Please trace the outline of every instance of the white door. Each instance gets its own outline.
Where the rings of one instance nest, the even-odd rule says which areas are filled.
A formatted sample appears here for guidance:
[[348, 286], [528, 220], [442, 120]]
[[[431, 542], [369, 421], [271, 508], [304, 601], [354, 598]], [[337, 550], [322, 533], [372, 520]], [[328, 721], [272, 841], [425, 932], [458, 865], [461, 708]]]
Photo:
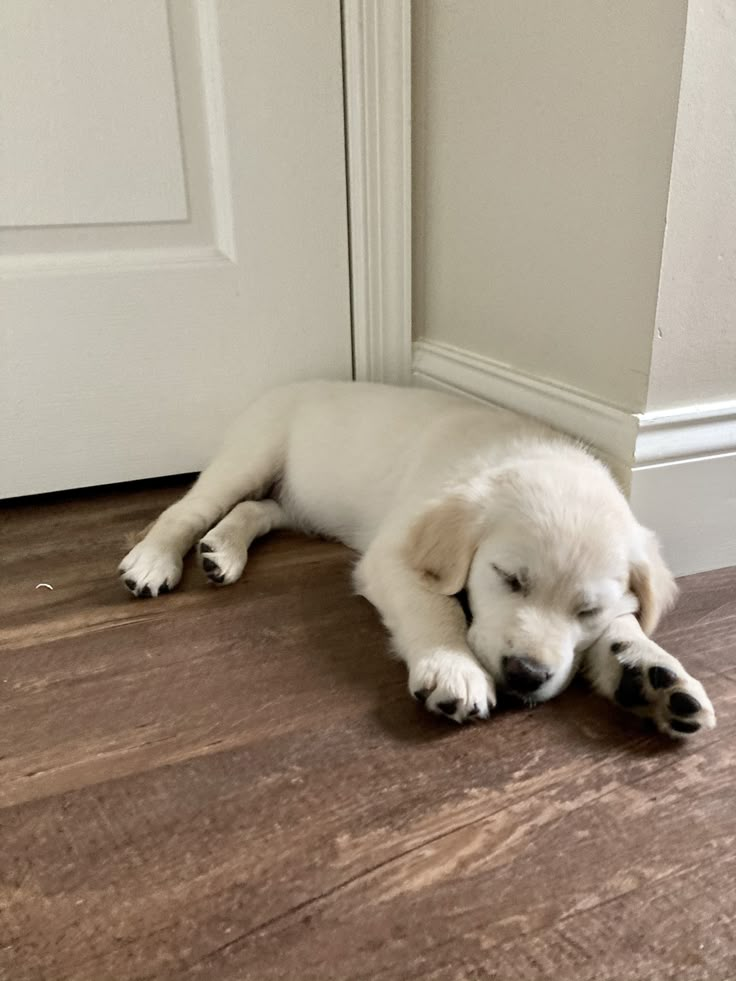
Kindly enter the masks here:
[[1, 0], [0, 13], [0, 496], [6, 497], [201, 469], [231, 416], [259, 391], [278, 382], [303, 377], [351, 377], [351, 346], [339, 0], [24, 0]]

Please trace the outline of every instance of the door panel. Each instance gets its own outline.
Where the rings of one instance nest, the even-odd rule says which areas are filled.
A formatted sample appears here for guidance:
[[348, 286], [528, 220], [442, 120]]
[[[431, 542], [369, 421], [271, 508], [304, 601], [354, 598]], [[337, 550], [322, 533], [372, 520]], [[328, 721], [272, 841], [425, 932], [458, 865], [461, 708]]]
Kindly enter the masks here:
[[[0, 102], [2, 130], [8, 134], [0, 168], [0, 305], [2, 356], [0, 364], [0, 495], [9, 496], [200, 469], [228, 420], [254, 395], [271, 384], [302, 377], [351, 377], [351, 359], [339, 0], [221, 0], [125, 0], [4, 0], [0, 21], [9, 90]], [[12, 81], [13, 65], [34, 76], [30, 94]]]
[[0, 224], [10, 226], [93, 224], [186, 219], [186, 203], [167, 12], [164, 0], [128, 0], [121, 4], [102, 3], [98, 0], [67, 0], [62, 4], [41, 0], [5, 0], [0, 9], [0, 111], [3, 120], [4, 150], [0, 158]]

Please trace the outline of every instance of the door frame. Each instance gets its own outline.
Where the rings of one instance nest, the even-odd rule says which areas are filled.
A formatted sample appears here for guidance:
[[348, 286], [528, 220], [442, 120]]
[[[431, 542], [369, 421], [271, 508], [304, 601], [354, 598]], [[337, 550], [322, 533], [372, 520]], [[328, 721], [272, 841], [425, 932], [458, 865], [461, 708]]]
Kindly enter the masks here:
[[408, 385], [411, 381], [412, 355], [411, 242], [411, 0], [341, 0], [342, 15], [346, 152], [354, 378], [362, 380]]

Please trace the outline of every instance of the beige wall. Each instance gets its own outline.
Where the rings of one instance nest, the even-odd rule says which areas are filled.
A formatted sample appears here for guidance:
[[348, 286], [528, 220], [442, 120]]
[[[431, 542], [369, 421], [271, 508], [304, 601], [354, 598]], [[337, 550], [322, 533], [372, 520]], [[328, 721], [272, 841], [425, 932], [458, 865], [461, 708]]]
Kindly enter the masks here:
[[443, 341], [576, 388], [633, 412], [645, 408], [683, 46], [686, 0], [558, 0], [554, 3], [522, 0], [417, 0], [413, 3], [414, 282], [414, 336]]
[[658, 310], [648, 400], [651, 410], [736, 398], [736, 3], [732, 0], [691, 0], [688, 16], [687, 33]]

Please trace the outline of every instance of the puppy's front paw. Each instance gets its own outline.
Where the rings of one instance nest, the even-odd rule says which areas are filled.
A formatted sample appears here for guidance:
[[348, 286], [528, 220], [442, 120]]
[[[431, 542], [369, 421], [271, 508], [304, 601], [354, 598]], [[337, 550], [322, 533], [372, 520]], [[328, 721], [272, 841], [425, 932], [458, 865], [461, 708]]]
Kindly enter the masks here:
[[679, 738], [690, 735], [702, 729], [711, 729], [717, 724], [714, 709], [701, 683], [687, 673], [681, 663], [644, 634], [635, 616], [627, 614], [613, 620], [585, 656], [583, 668], [595, 690], [637, 715], [653, 719], [660, 731], [671, 737]]
[[125, 557], [120, 564], [118, 569], [122, 582], [132, 595], [141, 598], [153, 597], [170, 592], [178, 583], [181, 577], [183, 564], [182, 559], [177, 553], [162, 549], [144, 540], [135, 546]]
[[693, 734], [701, 729], [711, 729], [717, 724], [714, 709], [701, 683], [687, 673], [679, 662], [652, 642], [629, 645], [614, 655], [621, 661], [620, 677], [614, 695], [615, 700], [623, 707], [654, 720], [659, 730], [667, 735], [678, 738]]
[[644, 634], [632, 618], [627, 617], [613, 623], [591, 649], [587, 672], [595, 688], [622, 707], [640, 716], [651, 718], [661, 732], [676, 738], [692, 734], [701, 729], [712, 729], [715, 725], [715, 712], [702, 684], [686, 672], [681, 663]]
[[488, 717], [496, 703], [495, 689], [489, 676], [470, 655], [450, 650], [438, 650], [419, 659], [410, 669], [409, 689], [413, 697], [424, 704], [430, 711], [450, 718], [459, 723]]

